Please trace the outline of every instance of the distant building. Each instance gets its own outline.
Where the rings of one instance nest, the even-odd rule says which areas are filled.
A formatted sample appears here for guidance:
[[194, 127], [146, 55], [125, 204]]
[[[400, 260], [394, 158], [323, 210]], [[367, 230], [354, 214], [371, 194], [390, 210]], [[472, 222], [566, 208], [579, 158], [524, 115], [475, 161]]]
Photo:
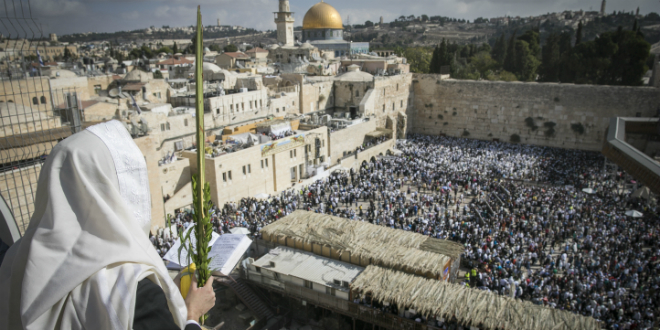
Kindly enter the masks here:
[[294, 21], [293, 14], [290, 10], [289, 0], [279, 0], [279, 12], [276, 12], [275, 22], [277, 25], [277, 38], [278, 42], [284, 45], [288, 46], [292, 46], [295, 42], [293, 28]]
[[603, 0], [601, 5], [601, 9], [600, 14], [602, 15], [606, 15], [606, 0]]
[[352, 54], [365, 53], [369, 52], [369, 42], [360, 42], [356, 43], [343, 40], [344, 33], [342, 20], [340, 15], [336, 9], [330, 5], [324, 2], [320, 2], [311, 7], [305, 15], [303, 21], [302, 33], [303, 41], [307, 42], [321, 50], [330, 50], [334, 51], [336, 57], [344, 56]]
[[[49, 33], [49, 38], [51, 42], [56, 42], [58, 41], [57, 36], [55, 33], [51, 33], [50, 35]], [[639, 9], [638, 10], [639, 12]]]

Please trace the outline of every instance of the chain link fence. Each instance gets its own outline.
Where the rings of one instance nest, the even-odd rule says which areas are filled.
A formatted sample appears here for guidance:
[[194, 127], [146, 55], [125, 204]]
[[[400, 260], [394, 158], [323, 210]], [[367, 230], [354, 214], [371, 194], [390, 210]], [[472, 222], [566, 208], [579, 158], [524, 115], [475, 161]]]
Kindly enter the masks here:
[[14, 219], [4, 219], [9, 225], [12, 220], [22, 234], [28, 225], [34, 209], [34, 202], [39, 174], [47, 156], [58, 142], [80, 130], [82, 126], [81, 107], [75, 89], [53, 89], [47, 68], [43, 62], [42, 54], [46, 54], [46, 49], [50, 42], [44, 35], [40, 25], [32, 16], [30, 0], [3, 0], [4, 7], [0, 7], [0, 125], [0, 194], [13, 214]]

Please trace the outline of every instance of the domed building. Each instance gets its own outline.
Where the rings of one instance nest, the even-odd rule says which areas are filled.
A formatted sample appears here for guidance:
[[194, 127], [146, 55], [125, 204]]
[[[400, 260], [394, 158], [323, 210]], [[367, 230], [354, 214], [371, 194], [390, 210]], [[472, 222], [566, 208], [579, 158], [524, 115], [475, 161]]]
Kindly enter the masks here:
[[338, 11], [330, 5], [322, 1], [310, 8], [304, 17], [303, 22], [303, 31], [302, 35], [304, 41], [328, 40], [343, 40], [343, 25], [341, 17]]
[[[305, 15], [303, 20], [302, 35], [302, 40], [298, 40], [317, 48], [323, 53], [334, 53], [334, 57], [339, 57], [369, 52], [369, 42], [351, 42], [344, 40], [344, 31], [343, 24], [340, 13], [333, 7], [322, 0], [310, 8]], [[278, 41], [284, 46], [288, 46], [292, 44], [292, 30], [294, 22], [288, 0], [280, 0], [279, 12], [275, 13], [276, 17], [275, 19], [278, 29]]]

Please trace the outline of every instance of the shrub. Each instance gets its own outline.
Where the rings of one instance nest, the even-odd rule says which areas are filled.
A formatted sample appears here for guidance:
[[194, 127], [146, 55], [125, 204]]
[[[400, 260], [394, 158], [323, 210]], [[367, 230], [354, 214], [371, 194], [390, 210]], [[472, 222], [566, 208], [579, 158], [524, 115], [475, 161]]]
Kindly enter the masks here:
[[556, 123], [554, 122], [545, 122], [544, 125], [545, 128], [549, 128], [550, 129], [555, 127], [556, 125]]
[[534, 119], [531, 117], [527, 117], [525, 120], [526, 126], [530, 128], [533, 128], [535, 125]]
[[517, 134], [512, 134], [510, 137], [510, 141], [514, 143], [519, 143], [521, 140], [520, 136]]
[[444, 126], [448, 125], [448, 122], [444, 122], [443, 124]]
[[462, 136], [466, 137], [470, 135], [469, 131], [465, 130], [464, 130], [462, 134]]
[[443, 115], [441, 114], [439, 114], [437, 115], [438, 119], [444, 119]]
[[554, 136], [555, 132], [554, 128], [549, 128], [545, 131], [544, 135], [547, 137], [551, 137]]
[[457, 114], [457, 112], [455, 111], [451, 114], [454, 116], [458, 115]]
[[582, 123], [574, 123], [576, 124], [571, 124], [571, 128], [575, 133], [580, 135], [584, 134], [585, 130], [584, 125], [583, 127]]

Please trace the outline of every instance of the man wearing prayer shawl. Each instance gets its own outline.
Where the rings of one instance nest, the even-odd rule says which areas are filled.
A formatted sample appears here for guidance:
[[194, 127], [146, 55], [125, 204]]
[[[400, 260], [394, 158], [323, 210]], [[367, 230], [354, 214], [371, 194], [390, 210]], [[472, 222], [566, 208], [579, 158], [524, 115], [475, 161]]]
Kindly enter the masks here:
[[35, 210], [24, 236], [9, 248], [0, 267], [0, 329], [114, 329], [118, 330], [143, 329], [200, 329], [196, 321], [214, 305], [215, 301], [211, 280], [202, 288], [196, 288], [196, 282], [186, 300], [182, 298], [179, 289], [169, 276], [163, 262], [148, 239], [151, 220], [149, 184], [145, 159], [123, 125], [117, 121], [110, 121], [89, 128], [64, 140], [54, 148], [41, 170], [35, 200]]

